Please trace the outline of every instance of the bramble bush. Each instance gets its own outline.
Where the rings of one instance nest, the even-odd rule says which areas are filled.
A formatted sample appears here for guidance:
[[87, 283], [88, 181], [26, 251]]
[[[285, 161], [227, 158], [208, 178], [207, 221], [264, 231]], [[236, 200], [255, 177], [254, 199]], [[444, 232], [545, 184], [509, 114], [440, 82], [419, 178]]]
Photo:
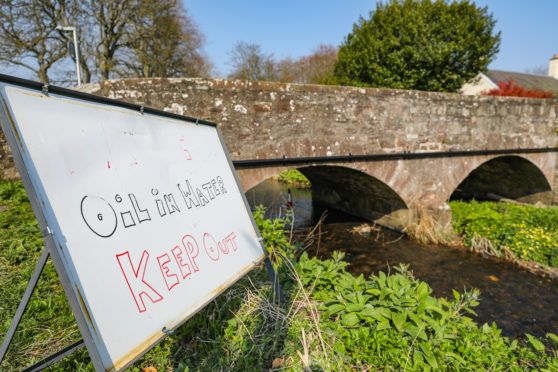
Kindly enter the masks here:
[[480, 202], [474, 201], [470, 202], [452, 201], [450, 205], [452, 209], [453, 223], [457, 233], [463, 236], [465, 245], [471, 247], [474, 237], [480, 237], [488, 239], [499, 254], [503, 254], [504, 249], [508, 249], [515, 257], [527, 261], [532, 261], [553, 267], [558, 267], [558, 208], [554, 207], [543, 208], [526, 205], [519, 205], [508, 203]]

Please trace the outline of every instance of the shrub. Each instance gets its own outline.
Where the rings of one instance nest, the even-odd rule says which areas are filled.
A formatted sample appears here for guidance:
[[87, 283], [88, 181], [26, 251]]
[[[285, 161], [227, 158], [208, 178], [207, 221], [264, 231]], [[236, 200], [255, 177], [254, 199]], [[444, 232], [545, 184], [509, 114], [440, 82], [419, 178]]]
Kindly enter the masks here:
[[516, 97], [539, 98], [553, 98], [553, 92], [548, 92], [542, 91], [538, 89], [528, 89], [519, 85], [518, 83], [511, 79], [506, 81], [502, 81], [498, 82], [498, 87], [488, 91], [480, 93], [489, 96], [507, 96]]

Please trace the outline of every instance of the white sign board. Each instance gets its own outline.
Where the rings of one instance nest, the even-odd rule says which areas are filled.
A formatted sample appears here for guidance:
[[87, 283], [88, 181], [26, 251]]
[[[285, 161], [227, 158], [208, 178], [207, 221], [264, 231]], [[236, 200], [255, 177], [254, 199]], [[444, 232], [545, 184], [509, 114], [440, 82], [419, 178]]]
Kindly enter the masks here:
[[28, 174], [63, 265], [71, 286], [87, 325], [85, 332], [92, 337], [104, 370], [120, 370], [164, 337], [164, 329], [172, 330], [266, 257], [219, 133], [215, 127], [72, 98], [58, 96], [4, 84], [0, 88], [3, 128], [10, 131], [25, 166], [20, 172]]

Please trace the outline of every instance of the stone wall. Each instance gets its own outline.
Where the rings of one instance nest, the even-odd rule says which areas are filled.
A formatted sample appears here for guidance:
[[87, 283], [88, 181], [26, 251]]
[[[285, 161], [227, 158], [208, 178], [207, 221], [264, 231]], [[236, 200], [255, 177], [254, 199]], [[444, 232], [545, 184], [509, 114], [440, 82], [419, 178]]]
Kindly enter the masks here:
[[2, 131], [0, 129], [0, 178], [12, 180], [16, 180], [19, 179], [19, 174], [15, 165], [11, 151], [9, 146], [6, 141]]
[[304, 85], [212, 79], [128, 79], [89, 85], [82, 89], [87, 92], [137, 103], [215, 122], [220, 125], [233, 159], [341, 155], [412, 151], [430, 151], [540, 147], [554, 147], [558, 143], [555, 129], [558, 125], [558, 100], [504, 98], [410, 91], [310, 85]]

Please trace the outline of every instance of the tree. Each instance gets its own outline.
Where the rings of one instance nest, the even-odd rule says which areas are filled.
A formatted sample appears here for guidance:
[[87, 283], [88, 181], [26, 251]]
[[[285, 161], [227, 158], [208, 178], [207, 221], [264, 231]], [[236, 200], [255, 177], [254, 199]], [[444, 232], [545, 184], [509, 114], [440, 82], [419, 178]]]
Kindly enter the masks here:
[[[91, 83], [92, 71], [87, 62], [92, 54], [91, 46], [88, 42], [90, 38], [83, 38], [83, 35], [92, 35], [91, 26], [87, 12], [87, 3], [73, 0], [56, 0], [54, 1], [40, 1], [43, 5], [42, 9], [44, 18], [50, 20], [52, 25], [67, 27], [76, 27], [76, 34], [79, 51], [77, 56], [81, 72], [81, 81], [84, 83]], [[57, 71], [55, 79], [57, 83], [66, 84], [72, 84], [75, 79], [74, 63], [73, 63], [63, 72]], [[66, 45], [65, 51], [69, 53], [69, 49], [74, 45], [67, 42], [70, 40], [73, 42], [73, 34], [62, 30], [58, 30]], [[57, 66], [59, 70], [69, 66]], [[81, 25], [80, 28], [75, 26]]]
[[178, 0], [0, 0], [0, 63], [20, 66], [30, 70], [45, 84], [51, 81], [68, 82], [68, 70], [61, 72], [68, 64], [64, 57], [67, 52], [68, 34], [61, 30], [57, 30], [57, 26], [77, 26], [78, 45], [80, 50], [79, 61], [85, 83], [94, 79], [105, 80], [116, 77], [177, 76], [196, 76], [208, 74], [211, 66], [201, 51], [203, 38]]
[[331, 45], [320, 44], [313, 52], [311, 55], [301, 58], [300, 62], [302, 66], [303, 78], [303, 82], [308, 83], [321, 83], [329, 75], [333, 72], [334, 65], [338, 58], [338, 49]]
[[546, 66], [538, 66], [536, 67], [524, 69], [524, 73], [529, 74], [543, 76], [548, 76], [548, 67]]
[[117, 52], [125, 46], [127, 28], [127, 24], [134, 13], [136, 3], [126, 0], [89, 0], [87, 6], [86, 10], [97, 31], [93, 43], [93, 50], [96, 64], [100, 74], [101, 80], [108, 80], [112, 73], [116, 72], [117, 58]]
[[375, 11], [371, 12], [368, 20], [361, 18], [359, 22], [353, 26], [353, 31], [345, 39], [339, 50], [339, 56], [332, 75], [327, 82], [333, 84], [388, 88], [457, 92], [464, 83], [486, 69], [498, 50], [500, 42], [500, 32], [494, 34], [495, 21], [486, 7], [480, 8], [468, 0], [454, 1], [450, 3], [445, 0], [391, 0], [386, 3], [378, 3]]
[[278, 80], [282, 82], [294, 83], [311, 84], [319, 83], [332, 72], [335, 63], [337, 59], [337, 49], [330, 45], [321, 44], [314, 50], [311, 55], [300, 57], [297, 61], [290, 58], [283, 59], [276, 64], [276, 72]]
[[13, 0], [0, 0], [0, 29], [2, 33], [0, 40], [0, 62], [19, 66], [32, 71], [40, 81], [46, 84], [50, 83], [49, 72], [55, 63], [62, 59], [66, 53], [65, 38], [56, 28], [56, 21], [47, 16], [47, 11], [57, 12], [64, 3], [63, 1], [49, 1], [33, 0], [29, 1]]
[[208, 75], [211, 66], [201, 51], [203, 36], [198, 30], [178, 0], [143, 0], [138, 12], [131, 17], [128, 46], [130, 56], [126, 62], [122, 73], [125, 77], [130, 73], [142, 77], [160, 77], [199, 76]]
[[290, 57], [288, 57], [281, 60], [275, 64], [276, 78], [277, 81], [285, 83], [299, 83], [301, 78], [301, 74], [299, 61], [294, 59]]
[[272, 54], [268, 55], [264, 53], [259, 45], [251, 43], [242, 42], [238, 42], [230, 53], [230, 59], [229, 63], [234, 70], [229, 74], [228, 78], [257, 81], [261, 80], [270, 81], [276, 80], [275, 63]]
[[[3, 34], [0, 45], [0, 58], [4, 63], [17, 65], [30, 70], [43, 82], [47, 83], [53, 80], [49, 71], [66, 55], [68, 37], [63, 30], [57, 30], [57, 26], [79, 26], [78, 30], [79, 44], [81, 50], [92, 51], [96, 57], [97, 71], [100, 71], [103, 79], [107, 78], [112, 69], [114, 55], [120, 46], [119, 42], [124, 31], [125, 18], [131, 11], [124, 11], [127, 2], [123, 0], [92, 0], [80, 2], [79, 0], [1, 0], [0, 21]], [[84, 82], [89, 82], [91, 75], [88, 63], [92, 58], [86, 54], [80, 52], [80, 63], [85, 76]], [[86, 40], [82, 37], [79, 28], [86, 29], [88, 37]]]
[[505, 81], [500, 81], [498, 84], [498, 88], [495, 88], [486, 92], [482, 92], [481, 94], [491, 96], [503, 96], [518, 97], [541, 98], [553, 98], [553, 92], [548, 92], [542, 91], [538, 89], [527, 89], [511, 79]]
[[230, 53], [231, 57], [229, 64], [233, 66], [233, 71], [227, 76], [231, 78], [250, 80], [256, 80], [277, 81], [285, 83], [299, 83], [303, 84], [320, 83], [323, 78], [332, 72], [337, 56], [337, 49], [330, 45], [320, 45], [313, 50], [312, 54], [295, 59], [288, 57], [277, 62], [273, 59], [273, 55], [264, 53], [259, 45], [242, 42], [238, 42]]

